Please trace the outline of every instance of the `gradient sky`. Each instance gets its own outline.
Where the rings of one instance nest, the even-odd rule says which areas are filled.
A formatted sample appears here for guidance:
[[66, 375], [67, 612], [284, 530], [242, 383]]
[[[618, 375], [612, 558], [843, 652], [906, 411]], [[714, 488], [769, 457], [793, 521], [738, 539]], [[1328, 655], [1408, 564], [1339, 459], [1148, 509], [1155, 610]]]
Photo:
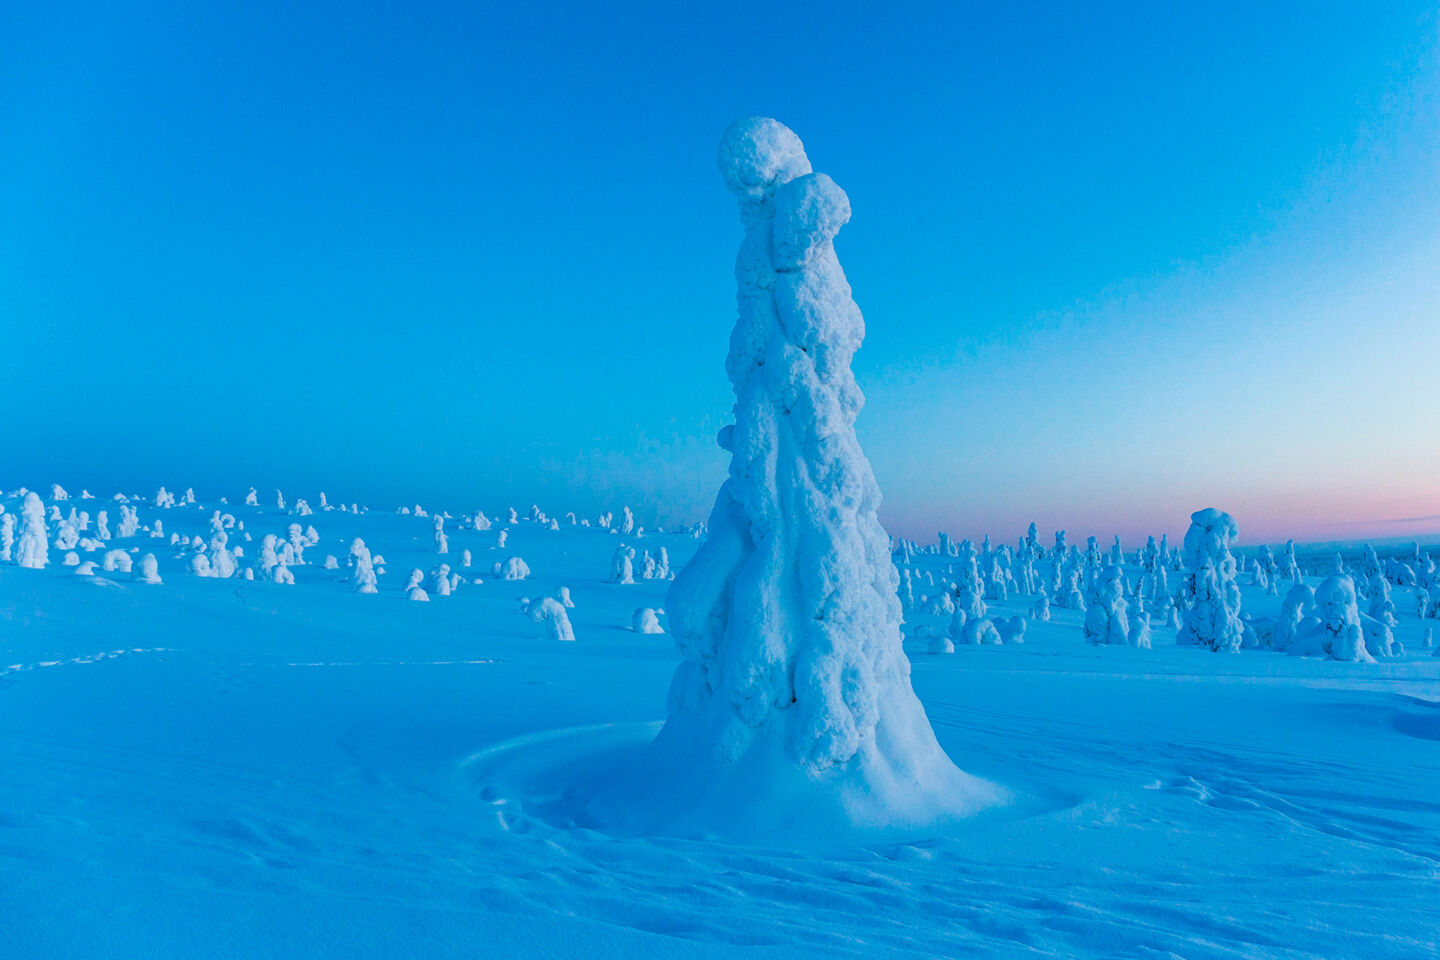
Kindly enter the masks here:
[[388, 507], [415, 501], [454, 509], [529, 504], [591, 512], [626, 501], [669, 522], [703, 518], [725, 469], [712, 437], [731, 407], [722, 363], [734, 314], [732, 268], [741, 226], [713, 164], [720, 131], [738, 115], [771, 114], [799, 132], [814, 163], [848, 190], [855, 216], [836, 244], [870, 331], [855, 370], [869, 400], [858, 427], [886, 497], [883, 517], [894, 534], [1016, 537], [1031, 519], [1072, 536], [1183, 532], [1189, 512], [1211, 504], [1235, 513], [1245, 542], [1440, 531], [1440, 65], [1433, 3], [1276, 4], [713, 4], [114, 3], [12, 2], [0, 5], [0, 348], [5, 396], [0, 489], [57, 482], [102, 492], [192, 486], [203, 496], [240, 495], [249, 484]]

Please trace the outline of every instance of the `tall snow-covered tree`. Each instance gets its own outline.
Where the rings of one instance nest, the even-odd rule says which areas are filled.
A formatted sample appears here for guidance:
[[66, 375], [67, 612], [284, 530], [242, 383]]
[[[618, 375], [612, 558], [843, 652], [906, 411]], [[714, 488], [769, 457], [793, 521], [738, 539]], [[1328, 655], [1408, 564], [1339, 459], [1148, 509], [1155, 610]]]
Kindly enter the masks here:
[[1177, 641], [1182, 644], [1196, 644], [1218, 651], [1233, 652], [1239, 650], [1243, 639], [1243, 631], [1240, 619], [1240, 598], [1236, 563], [1229, 549], [1232, 540], [1238, 536], [1238, 528], [1230, 515], [1214, 508], [1206, 508], [1193, 514], [1183, 543], [1186, 572], [1183, 591], [1186, 606]]
[[873, 826], [923, 823], [973, 806], [987, 788], [960, 772], [941, 749], [910, 682], [910, 665], [903, 651], [898, 579], [886, 534], [876, 515], [881, 495], [853, 427], [864, 400], [850, 367], [864, 334], [863, 321], [831, 242], [850, 216], [848, 196], [827, 175], [813, 172], [798, 136], [775, 120], [753, 117], [733, 124], [718, 151], [721, 173], [738, 200], [745, 235], [736, 261], [738, 313], [726, 365], [735, 393], [734, 421], [717, 439], [732, 459], [709, 521], [709, 537], [674, 581], [666, 605], [683, 659], [670, 686], [667, 721], [655, 744], [695, 786], [690, 796], [723, 798], [726, 809], [745, 808], [748, 817], [814, 824], [827, 806], [844, 821]]

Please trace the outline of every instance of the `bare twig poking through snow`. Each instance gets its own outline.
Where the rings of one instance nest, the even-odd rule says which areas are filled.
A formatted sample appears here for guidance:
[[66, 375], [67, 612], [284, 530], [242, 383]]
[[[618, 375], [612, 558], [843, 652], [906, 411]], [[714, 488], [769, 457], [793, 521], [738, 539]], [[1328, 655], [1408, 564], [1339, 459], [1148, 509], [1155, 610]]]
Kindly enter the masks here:
[[876, 511], [880, 494], [852, 426], [863, 401], [849, 364], [863, 337], [863, 322], [831, 243], [851, 214], [847, 196], [827, 175], [812, 173], [799, 138], [775, 120], [753, 118], [734, 123], [721, 142], [720, 165], [728, 186], [737, 195], [745, 232], [736, 266], [740, 311], [726, 367], [736, 394], [735, 419], [717, 438], [733, 459], [709, 521], [710, 535], [674, 581], [666, 606], [683, 660], [669, 689], [668, 719], [656, 746], [684, 759], [685, 776], [727, 780], [726, 801], [782, 777], [816, 790], [853, 822], [919, 822], [972, 803], [976, 794], [941, 750], [912, 687], [902, 645], [898, 576]]

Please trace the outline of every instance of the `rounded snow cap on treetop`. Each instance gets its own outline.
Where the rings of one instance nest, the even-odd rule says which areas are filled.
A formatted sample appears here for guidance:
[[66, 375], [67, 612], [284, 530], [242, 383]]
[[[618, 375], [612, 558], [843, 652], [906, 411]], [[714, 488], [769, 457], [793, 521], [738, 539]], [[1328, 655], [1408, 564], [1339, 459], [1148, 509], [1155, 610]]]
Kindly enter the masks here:
[[748, 117], [736, 121], [724, 132], [718, 151], [718, 166], [728, 188], [739, 196], [760, 199], [776, 186], [811, 172], [811, 166], [799, 137], [782, 123], [766, 117]]

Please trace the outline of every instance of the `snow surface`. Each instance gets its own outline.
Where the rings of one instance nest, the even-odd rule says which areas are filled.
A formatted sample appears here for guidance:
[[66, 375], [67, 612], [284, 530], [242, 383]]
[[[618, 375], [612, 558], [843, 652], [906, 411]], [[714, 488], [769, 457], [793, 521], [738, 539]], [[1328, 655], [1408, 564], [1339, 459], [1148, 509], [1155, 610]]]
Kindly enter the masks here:
[[[635, 837], [594, 829], [572, 788], [623, 769], [657, 731], [677, 655], [671, 637], [632, 631], [636, 606], [662, 607], [666, 581], [606, 584], [616, 535], [597, 527], [512, 524], [510, 542], [534, 567], [526, 582], [462, 582], [453, 595], [410, 604], [403, 589], [410, 569], [434, 566], [433, 523], [410, 515], [317, 513], [318, 555], [346, 556], [357, 538], [391, 561], [374, 597], [355, 594], [352, 569], [294, 566], [296, 585], [185, 576], [189, 549], [156, 549], [144, 530], [105, 546], [156, 553], [164, 584], [144, 585], [128, 574], [0, 566], [0, 956], [20, 958], [215, 957], [1038, 957], [1435, 958], [1440, 874], [1440, 659], [1429, 655], [1409, 587], [1394, 587], [1405, 656], [1369, 665], [1247, 649], [1228, 656], [1174, 643], [1174, 631], [1155, 627], [1154, 650], [1085, 643], [1080, 611], [1053, 607], [1051, 622], [1030, 621], [1023, 644], [957, 646], [953, 655], [928, 656], [929, 639], [905, 641], [915, 687], [942, 747], [966, 770], [1014, 792], [1015, 802], [968, 821], [880, 841]], [[575, 643], [541, 640], [518, 599], [550, 595], [568, 585]], [[210, 510], [199, 504], [164, 509], [165, 522], [186, 540], [209, 535]], [[257, 542], [292, 521], [269, 505], [229, 508]], [[483, 567], [498, 559], [492, 534], [463, 527], [449, 535]], [[1282, 599], [1242, 583], [1244, 612], [1277, 617]], [[697, 547], [690, 534], [646, 533], [682, 565]], [[954, 559], [917, 553], [914, 574], [943, 578]], [[998, 620], [1025, 612], [1035, 599], [1015, 594], [986, 612]], [[950, 617], [911, 611], [908, 622], [943, 636]]]

